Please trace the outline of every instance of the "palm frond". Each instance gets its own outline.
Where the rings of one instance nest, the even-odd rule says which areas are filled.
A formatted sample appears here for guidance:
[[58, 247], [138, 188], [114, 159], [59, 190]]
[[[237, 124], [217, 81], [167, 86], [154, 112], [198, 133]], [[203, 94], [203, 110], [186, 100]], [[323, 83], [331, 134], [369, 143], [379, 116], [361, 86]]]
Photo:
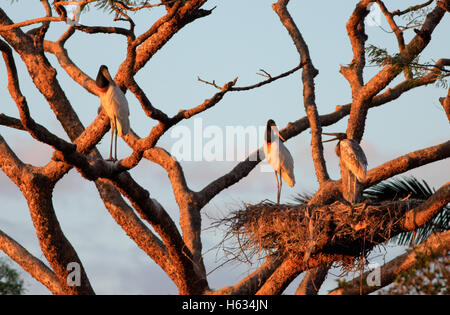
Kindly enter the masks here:
[[[382, 182], [365, 190], [362, 195], [369, 200], [375, 202], [400, 200], [408, 198], [423, 200], [428, 199], [435, 191], [435, 189], [430, 187], [424, 180], [419, 180], [412, 176], [410, 177], [402, 177], [390, 179]], [[423, 227], [421, 227], [415, 231], [402, 233], [393, 238], [392, 241], [400, 245], [407, 245], [414, 241], [417, 245], [427, 239], [431, 233], [445, 231], [450, 229], [450, 205], [447, 205], [436, 217]]]
[[297, 193], [296, 195], [292, 197], [293, 204], [298, 205], [303, 205], [308, 204], [308, 203], [312, 198], [313, 195], [309, 193]]

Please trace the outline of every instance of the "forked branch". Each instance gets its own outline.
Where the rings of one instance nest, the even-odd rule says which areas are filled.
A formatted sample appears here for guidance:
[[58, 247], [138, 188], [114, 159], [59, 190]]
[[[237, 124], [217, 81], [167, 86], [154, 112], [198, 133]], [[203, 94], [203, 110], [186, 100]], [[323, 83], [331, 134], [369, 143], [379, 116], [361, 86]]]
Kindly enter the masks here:
[[287, 6], [290, 0], [280, 0], [271, 6], [279, 17], [281, 22], [288, 32], [294, 43], [300, 56], [301, 61], [300, 65], [303, 65], [302, 79], [303, 85], [303, 100], [306, 113], [309, 121], [311, 132], [311, 138], [312, 156], [318, 181], [320, 185], [324, 184], [329, 178], [323, 153], [323, 149], [321, 137], [322, 131], [315, 99], [315, 84], [314, 79], [318, 72], [314, 67], [311, 60], [308, 47], [299, 30], [287, 9]]

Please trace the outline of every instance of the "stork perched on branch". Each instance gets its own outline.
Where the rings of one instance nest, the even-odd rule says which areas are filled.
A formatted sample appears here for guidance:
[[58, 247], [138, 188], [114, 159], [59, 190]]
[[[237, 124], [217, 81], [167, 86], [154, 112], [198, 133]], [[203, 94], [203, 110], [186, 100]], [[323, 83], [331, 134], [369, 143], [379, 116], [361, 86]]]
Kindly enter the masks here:
[[362, 149], [358, 143], [351, 139], [347, 139], [347, 135], [344, 133], [322, 133], [325, 135], [335, 136], [336, 137], [322, 142], [327, 142], [339, 140], [335, 150], [337, 155], [340, 159], [340, 164], [342, 179], [342, 192], [344, 199], [351, 203], [359, 202], [361, 198], [362, 188], [363, 188], [361, 184], [365, 179], [367, 171], [367, 159]]
[[293, 158], [288, 150], [280, 140], [285, 141], [285, 139], [281, 136], [277, 127], [274, 121], [271, 118], [267, 123], [265, 138], [264, 149], [265, 156], [269, 164], [271, 165], [275, 172], [277, 187], [277, 204], [279, 204], [282, 184], [282, 177], [291, 188], [295, 185], [295, 179], [293, 170], [294, 166]]
[[[106, 66], [102, 65], [99, 69], [96, 80], [96, 84], [98, 88], [101, 106], [104, 109], [110, 120], [111, 132], [111, 140], [109, 160], [116, 161], [117, 159], [117, 136], [121, 137], [129, 133], [130, 129], [129, 117], [129, 109], [127, 99], [122, 91], [113, 80]], [[114, 159], [112, 156], [113, 140], [115, 140], [115, 152]]]

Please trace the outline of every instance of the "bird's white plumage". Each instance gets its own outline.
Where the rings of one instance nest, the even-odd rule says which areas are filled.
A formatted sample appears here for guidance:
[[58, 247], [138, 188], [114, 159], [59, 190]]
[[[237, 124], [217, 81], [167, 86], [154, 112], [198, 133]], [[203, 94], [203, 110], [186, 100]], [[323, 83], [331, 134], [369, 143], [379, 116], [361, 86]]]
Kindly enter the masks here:
[[124, 94], [119, 87], [115, 84], [110, 84], [106, 92], [101, 94], [100, 98], [101, 104], [104, 109], [110, 120], [111, 126], [112, 129], [116, 128], [118, 136], [122, 137], [124, 135], [128, 134], [130, 129], [129, 116], [129, 109], [127, 100]]
[[340, 158], [342, 162], [349, 171], [356, 176], [357, 180], [361, 182], [365, 179], [367, 170], [367, 159], [361, 147], [354, 141], [350, 139], [345, 139], [340, 142]]
[[265, 142], [264, 146], [264, 150], [265, 156], [268, 162], [276, 172], [281, 174], [282, 177], [289, 186], [292, 187], [295, 185], [295, 180], [293, 168], [294, 168], [294, 162], [292, 157], [288, 149], [284, 145], [281, 141], [274, 141], [270, 143]]

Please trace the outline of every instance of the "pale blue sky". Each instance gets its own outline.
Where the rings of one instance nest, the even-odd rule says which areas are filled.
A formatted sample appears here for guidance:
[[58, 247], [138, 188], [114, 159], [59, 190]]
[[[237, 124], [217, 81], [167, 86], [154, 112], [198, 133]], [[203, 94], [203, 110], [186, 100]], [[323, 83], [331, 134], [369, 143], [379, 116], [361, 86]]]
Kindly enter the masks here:
[[[137, 76], [137, 80], [154, 105], [170, 115], [199, 104], [214, 94], [216, 90], [197, 81], [197, 76], [222, 84], [239, 76], [237, 86], [250, 85], [263, 79], [255, 73], [261, 68], [275, 76], [298, 65], [298, 55], [288, 35], [270, 6], [275, 0], [228, 0], [224, 1], [209, 1], [205, 8], [217, 7], [211, 15], [187, 26], [159, 51]], [[157, 266], [146, 257], [109, 216], [99, 198], [94, 185], [82, 179], [73, 169], [55, 188], [54, 202], [58, 217], [67, 236], [77, 250], [86, 268], [92, 284], [97, 293], [147, 293], [176, 294], [176, 288]], [[366, 152], [370, 168], [403, 154], [448, 140], [450, 135], [449, 123], [438, 101], [447, 91], [430, 86], [408, 93], [395, 102], [370, 111], [362, 145]], [[314, 65], [320, 72], [316, 79], [316, 97], [319, 114], [325, 114], [334, 110], [335, 106], [350, 103], [350, 87], [339, 71], [339, 65], [351, 62], [351, 49], [344, 26], [357, 1], [347, 1], [291, 1], [289, 9], [308, 45]], [[201, 115], [204, 126], [260, 126], [272, 117], [280, 127], [305, 116], [299, 72], [265, 87], [247, 92], [231, 92], [215, 107]], [[114, 74], [125, 55], [123, 36], [76, 33], [66, 45], [71, 58], [85, 72], [94, 78], [100, 64], [106, 64]], [[25, 201], [17, 188], [0, 172], [0, 197], [4, 206], [0, 214], [0, 228], [40, 258], [45, 259], [39, 249]], [[261, 173], [257, 167], [248, 177], [215, 198], [204, 210], [205, 214], [215, 217], [224, 215], [241, 201], [254, 202], [275, 197], [275, 183], [273, 173]], [[287, 201], [297, 192], [314, 191], [317, 187], [309, 148], [310, 134], [306, 132], [286, 144], [294, 156], [297, 185], [293, 188], [283, 185], [282, 200]], [[131, 173], [178, 221], [177, 207], [165, 171], [143, 160]], [[56, 59], [49, 54], [49, 61], [57, 67], [59, 79], [77, 113], [86, 127], [96, 116], [99, 100], [74, 83], [57, 64]], [[61, 136], [63, 132], [46, 102], [33, 86], [20, 59], [16, 57], [21, 79], [21, 86], [35, 120]], [[0, 132], [25, 162], [41, 166], [49, 160], [51, 152], [46, 145], [37, 144], [25, 133], [0, 127]], [[190, 187], [195, 190], [200, 189], [214, 179], [230, 170], [237, 162], [182, 162]], [[433, 35], [433, 42], [424, 53], [423, 62], [448, 57], [450, 46], [446, 32], [450, 26], [448, 14]], [[450, 164], [448, 159], [410, 172], [438, 187], [449, 180]], [[17, 3], [11, 6], [8, 0], [2, 7], [15, 22], [44, 15], [39, 1], [26, 1], [27, 5]], [[210, 287], [217, 288], [235, 283], [246, 274], [249, 268], [230, 265], [212, 273]], [[141, 136], [147, 135], [154, 122], [147, 118], [134, 98], [127, 94], [130, 105], [132, 128]], [[368, 27], [369, 43], [388, 48], [389, 52], [397, 52], [395, 38], [378, 27]], [[91, 10], [82, 15], [80, 22], [87, 25], [111, 25], [113, 16]], [[134, 15], [137, 33], [143, 32], [162, 12], [160, 8]], [[5, 76], [0, 75], [1, 112], [18, 117], [17, 109], [7, 94]], [[333, 178], [339, 177], [338, 163], [334, 153], [334, 145], [325, 145], [328, 167]], [[204, 237], [204, 250], [208, 250], [220, 240], [220, 234], [209, 230]], [[49, 291], [27, 276], [28, 293], [44, 293]], [[56, 39], [68, 27], [61, 23], [52, 25], [48, 39]], [[207, 269], [211, 270], [220, 263], [215, 259], [223, 254], [213, 250], [207, 256]], [[174, 141], [168, 131], [159, 144], [169, 150]], [[332, 132], [345, 130], [347, 119], [343, 119], [339, 124], [325, 129]], [[99, 148], [104, 157], [108, 154], [109, 138], [107, 134]], [[118, 156], [124, 156], [131, 151], [121, 142]], [[365, 78], [369, 78], [377, 68], [368, 68]], [[182, 121], [182, 126], [193, 127], [193, 121]], [[205, 217], [203, 227], [208, 228], [209, 219]], [[5, 73], [4, 65], [0, 62], [0, 73]], [[387, 23], [382, 18], [382, 26], [387, 29]], [[402, 9], [409, 4], [402, 0]], [[387, 5], [393, 9], [391, 0]], [[334, 285], [330, 279], [328, 287]]]

